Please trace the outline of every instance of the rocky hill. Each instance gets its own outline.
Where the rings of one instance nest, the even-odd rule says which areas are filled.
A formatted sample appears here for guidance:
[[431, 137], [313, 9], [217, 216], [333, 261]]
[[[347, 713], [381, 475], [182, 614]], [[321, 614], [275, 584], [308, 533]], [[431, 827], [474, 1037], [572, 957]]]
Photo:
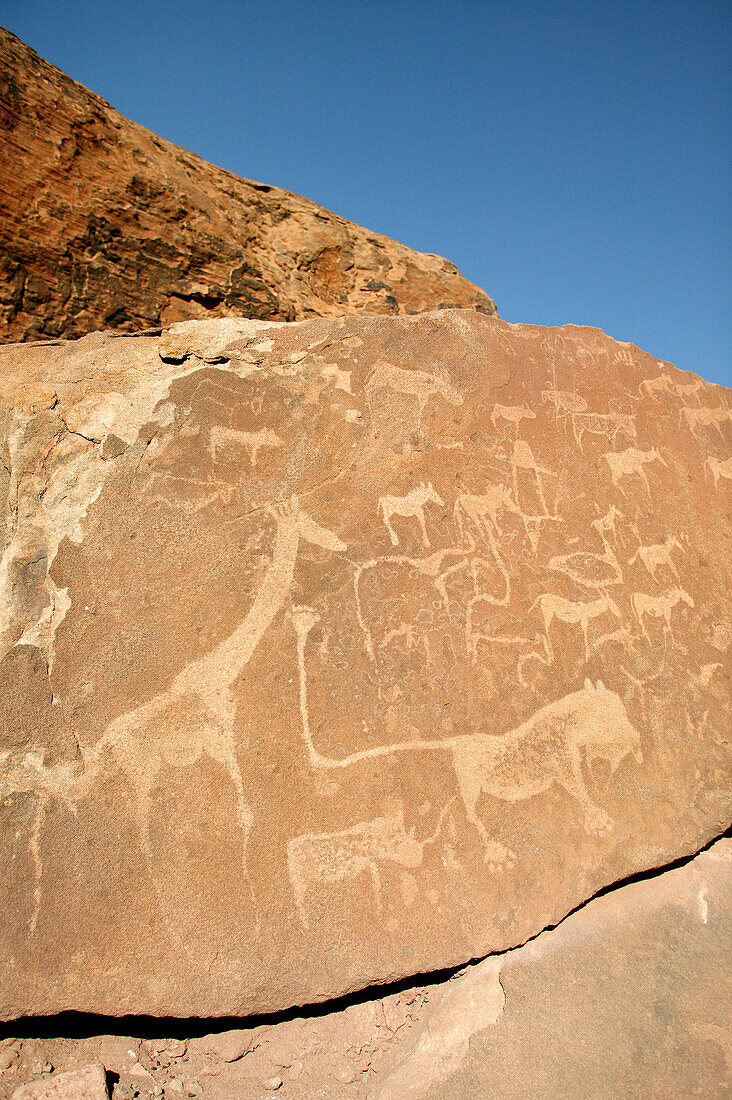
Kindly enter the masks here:
[[283, 321], [349, 313], [400, 314], [462, 306], [493, 315], [496, 306], [482, 290], [465, 280], [449, 260], [411, 250], [285, 190], [238, 177], [163, 139], [120, 115], [108, 103], [38, 56], [15, 36], [0, 28], [0, 158], [5, 168], [0, 177], [0, 341], [15, 341], [78, 336], [103, 328], [124, 331], [160, 326], [185, 319], [234, 316]]

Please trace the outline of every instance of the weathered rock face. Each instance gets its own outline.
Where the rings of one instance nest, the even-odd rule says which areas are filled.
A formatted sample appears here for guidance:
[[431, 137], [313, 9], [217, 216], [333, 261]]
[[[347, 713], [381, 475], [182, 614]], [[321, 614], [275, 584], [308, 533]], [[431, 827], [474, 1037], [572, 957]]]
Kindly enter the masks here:
[[494, 302], [441, 257], [419, 253], [340, 218], [316, 204], [278, 188], [245, 180], [210, 164], [124, 118], [101, 99], [51, 65], [7, 31], [0, 29], [0, 159], [9, 167], [0, 180], [0, 340], [31, 340], [58, 336], [73, 337], [104, 328], [127, 331], [193, 318], [235, 316], [285, 320], [349, 313], [400, 314], [446, 307], [465, 307], [495, 314]]
[[521, 1100], [528, 1095], [548, 1098], [601, 1097], [613, 1100], [635, 1095], [664, 1098], [728, 1097], [732, 1088], [732, 1040], [729, 1027], [729, 943], [732, 930], [732, 841], [722, 840], [687, 865], [648, 881], [634, 883], [592, 902], [561, 925], [522, 948], [478, 964], [453, 981], [435, 1012], [425, 1018], [388, 1077], [371, 1091], [369, 1100], [460, 1100], [464, 1098]]
[[730, 394], [590, 329], [515, 326], [463, 310], [414, 317], [321, 319], [293, 325], [231, 320], [179, 323], [159, 337], [89, 337], [73, 344], [0, 349], [9, 525], [1, 572], [3, 659], [0, 665], [0, 909], [0, 1016], [80, 1010], [209, 1016], [271, 1010], [459, 962], [520, 943], [611, 881], [696, 850], [730, 822], [728, 657], [732, 626], [729, 602]]

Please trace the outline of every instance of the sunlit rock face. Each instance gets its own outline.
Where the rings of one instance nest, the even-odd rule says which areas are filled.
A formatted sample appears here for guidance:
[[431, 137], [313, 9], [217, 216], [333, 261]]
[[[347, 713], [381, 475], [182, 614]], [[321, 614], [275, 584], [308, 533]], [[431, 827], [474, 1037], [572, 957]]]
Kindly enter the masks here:
[[348, 317], [284, 324], [226, 319], [175, 324], [158, 336], [94, 336], [59, 346], [12, 346], [0, 350], [0, 388], [6, 530], [0, 577], [0, 912], [0, 1017], [60, 1011], [215, 1016], [272, 1010], [451, 965], [522, 942], [610, 882], [697, 850], [731, 821], [728, 673], [732, 620], [729, 603], [730, 393], [591, 329], [520, 326], [458, 309], [405, 318]]
[[13, 35], [0, 28], [0, 157], [8, 167], [0, 188], [0, 341], [80, 336], [103, 328], [127, 331], [193, 318], [237, 316], [281, 320], [352, 313], [401, 314], [461, 306], [494, 315], [495, 303], [440, 256], [420, 253], [341, 218], [313, 202], [276, 187], [247, 180], [208, 163], [123, 117], [99, 97], [38, 56]]

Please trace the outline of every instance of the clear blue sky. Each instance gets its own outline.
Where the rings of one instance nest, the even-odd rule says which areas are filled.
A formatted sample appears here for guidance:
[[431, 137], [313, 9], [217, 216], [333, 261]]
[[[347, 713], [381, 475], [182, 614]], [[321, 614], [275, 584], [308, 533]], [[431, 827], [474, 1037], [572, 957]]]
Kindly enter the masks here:
[[707, 378], [732, 384], [732, 247], [730, 167], [732, 4], [729, 0], [557, 0], [553, 3], [481, 0], [252, 0], [248, 2], [205, 0], [93, 0], [0, 0], [0, 23], [134, 120], [238, 174], [290, 189], [417, 249], [444, 254], [494, 298], [504, 319], [530, 322], [591, 324]]

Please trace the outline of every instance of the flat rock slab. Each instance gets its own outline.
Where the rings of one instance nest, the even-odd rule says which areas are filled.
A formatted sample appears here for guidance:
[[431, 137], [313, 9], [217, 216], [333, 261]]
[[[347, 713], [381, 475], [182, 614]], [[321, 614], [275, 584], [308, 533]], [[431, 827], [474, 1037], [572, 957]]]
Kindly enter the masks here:
[[0, 349], [8, 523], [2, 567], [0, 694], [0, 908], [0, 1017], [61, 1011], [217, 1016], [275, 1010], [461, 962], [523, 942], [610, 882], [692, 852], [726, 829], [732, 815], [729, 742], [731, 394], [591, 329], [515, 326], [465, 310], [410, 317], [325, 319], [289, 325], [230, 320], [182, 323], [156, 337], [90, 337], [69, 345]]
[[724, 839], [686, 865], [649, 880], [633, 883], [593, 901], [554, 930], [544, 932], [532, 943], [469, 969], [449, 985], [436, 1010], [426, 1016], [401, 1053], [398, 1064], [372, 1089], [369, 1100], [519, 1100], [529, 1096], [552, 1100], [571, 1098], [617, 1100], [632, 1096], [680, 1099], [697, 1096], [722, 1100], [732, 1092], [731, 985], [729, 967], [729, 945], [732, 932], [732, 841]]
[[107, 1085], [105, 1067], [100, 1064], [93, 1064], [80, 1069], [55, 1075], [47, 1079], [36, 1081], [20, 1087], [13, 1092], [12, 1100], [109, 1100], [109, 1091]]

